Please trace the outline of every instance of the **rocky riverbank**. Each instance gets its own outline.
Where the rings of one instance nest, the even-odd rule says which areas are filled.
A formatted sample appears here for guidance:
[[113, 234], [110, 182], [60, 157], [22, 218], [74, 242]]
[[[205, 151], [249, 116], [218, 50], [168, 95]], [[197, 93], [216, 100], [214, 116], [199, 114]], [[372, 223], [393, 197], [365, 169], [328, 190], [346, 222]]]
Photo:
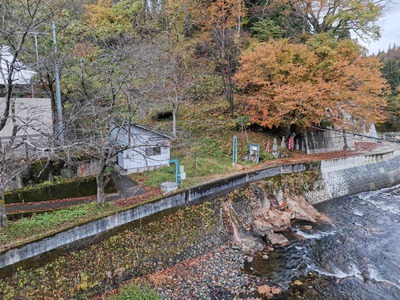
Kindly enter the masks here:
[[[292, 231], [292, 223], [297, 222], [305, 222], [305, 230], [313, 228], [309, 224], [323, 222], [330, 222], [327, 218], [319, 213], [313, 206], [308, 203], [300, 191], [295, 192], [295, 185], [300, 182], [291, 182], [291, 177], [285, 177], [286, 182], [275, 183], [272, 181], [262, 181], [250, 184], [246, 189], [233, 192], [226, 200], [223, 206], [226, 226], [232, 235], [234, 241], [240, 248], [242, 253], [247, 256], [246, 259], [250, 262], [254, 254], [262, 252], [264, 257], [276, 247], [282, 247], [288, 245], [290, 241], [285, 237], [285, 233]], [[298, 181], [304, 180], [303, 185], [307, 184], [306, 181], [301, 175], [297, 176]], [[281, 187], [286, 185], [286, 189]]]
[[[268, 299], [280, 294], [282, 290], [271, 279], [259, 277], [251, 268], [252, 259], [261, 260], [267, 260], [274, 248], [283, 247], [289, 244], [289, 240], [285, 236], [292, 231], [292, 222], [305, 221], [302, 229], [306, 231], [313, 228], [312, 223], [325, 222], [329, 221], [307, 202], [303, 196], [295, 195], [287, 182], [285, 192], [280, 189], [282, 182], [275, 184], [271, 181], [265, 181], [252, 184], [247, 187], [231, 193], [227, 195], [222, 205], [221, 213], [226, 229], [231, 235], [231, 241], [201, 257], [179, 263], [167, 269], [133, 280], [135, 284], [148, 285], [164, 299]], [[106, 299], [106, 295], [101, 299]]]
[[244, 256], [239, 247], [234, 244], [229, 243], [198, 258], [180, 263], [170, 268], [133, 281], [135, 284], [148, 285], [164, 299], [230, 299], [260, 299], [260, 297], [265, 297], [269, 298], [280, 293], [280, 289], [272, 283], [257, 276], [246, 273], [244, 269], [245, 260]]

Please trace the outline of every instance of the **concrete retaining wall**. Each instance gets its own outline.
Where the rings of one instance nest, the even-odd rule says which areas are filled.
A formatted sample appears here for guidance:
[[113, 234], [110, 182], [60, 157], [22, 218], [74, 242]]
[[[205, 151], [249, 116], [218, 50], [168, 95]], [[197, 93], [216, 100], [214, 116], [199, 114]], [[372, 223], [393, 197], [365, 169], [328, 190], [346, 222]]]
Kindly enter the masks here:
[[367, 155], [362, 157], [356, 157], [353, 159], [347, 159], [335, 165], [335, 162], [331, 161], [324, 161], [321, 165], [321, 172], [328, 189], [331, 195], [331, 198], [335, 198], [368, 190], [374, 190], [386, 187], [398, 183], [400, 180], [400, 151], [371, 155]]
[[287, 173], [298, 172], [306, 170], [305, 164], [281, 166], [247, 173], [244, 173], [220, 180], [197, 186], [171, 195], [126, 211], [67, 230], [54, 235], [32, 243], [0, 253], [0, 268], [2, 268], [62, 247], [97, 235], [118, 227], [140, 219], [169, 209], [188, 205], [226, 193], [247, 183], [259, 180], [264, 178]]
[[[307, 170], [307, 166], [303, 164], [297, 164], [265, 169], [244, 173], [194, 187], [165, 197], [129, 210], [67, 230], [32, 243], [0, 253], [0, 269], [16, 263], [82, 240], [93, 237], [123, 225], [172, 208], [185, 206], [227, 193], [248, 183], [279, 175]], [[394, 151], [372, 155], [322, 161], [321, 166], [322, 179], [314, 185], [314, 190], [306, 194], [309, 201], [314, 204], [334, 198], [346, 195], [380, 188], [400, 183], [400, 151]]]
[[308, 132], [304, 133], [303, 138], [304, 147], [303, 148], [307, 154], [321, 153], [337, 151], [348, 150], [355, 150], [355, 143], [353, 135], [345, 132], [330, 130], [327, 131], [322, 131]]

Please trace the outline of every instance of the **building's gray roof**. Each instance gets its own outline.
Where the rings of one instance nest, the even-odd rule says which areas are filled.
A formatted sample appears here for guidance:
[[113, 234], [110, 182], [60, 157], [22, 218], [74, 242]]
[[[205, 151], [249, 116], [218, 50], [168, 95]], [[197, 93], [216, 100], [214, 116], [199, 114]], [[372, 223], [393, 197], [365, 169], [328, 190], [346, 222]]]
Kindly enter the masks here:
[[127, 126], [130, 124], [131, 126], [139, 128], [146, 131], [154, 133], [154, 134], [162, 136], [169, 139], [174, 139], [173, 137], [169, 135], [155, 130], [147, 126], [138, 124], [134, 122], [130, 122], [124, 118], [118, 117], [116, 118], [115, 118], [113, 122], [114, 122], [120, 126], [126, 127]]
[[[15, 70], [13, 76], [13, 83], [17, 85], [26, 85], [31, 84], [32, 78], [37, 73], [31, 69], [27, 66], [17, 60]], [[9, 47], [8, 46], [0, 45], [0, 85], [5, 85], [5, 82], [8, 76], [8, 71], [10, 67], [10, 63], [12, 62], [13, 56]]]
[[133, 124], [131, 125], [142, 129], [153, 133], [167, 138], [169, 139], [173, 139], [173, 137], [164, 133], [156, 131], [146, 126], [137, 124]]

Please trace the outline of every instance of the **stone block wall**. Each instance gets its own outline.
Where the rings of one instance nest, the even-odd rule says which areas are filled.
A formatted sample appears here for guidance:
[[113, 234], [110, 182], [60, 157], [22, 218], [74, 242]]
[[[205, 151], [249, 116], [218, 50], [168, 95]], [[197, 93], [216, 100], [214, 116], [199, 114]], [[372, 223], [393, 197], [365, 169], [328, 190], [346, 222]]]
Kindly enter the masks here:
[[319, 181], [315, 183], [314, 190], [307, 193], [307, 198], [311, 204], [315, 204], [335, 198], [367, 191], [375, 190], [395, 185], [400, 183], [400, 151], [391, 151], [387, 152], [361, 156], [337, 159], [321, 161], [321, 173], [322, 177]]
[[375, 190], [394, 185], [400, 182], [400, 153], [391, 152], [382, 154], [370, 155], [365, 156], [365, 162], [360, 161], [355, 165], [349, 165], [349, 168], [324, 168], [324, 164], [321, 164], [321, 171], [328, 190], [332, 198], [335, 198], [371, 190]]

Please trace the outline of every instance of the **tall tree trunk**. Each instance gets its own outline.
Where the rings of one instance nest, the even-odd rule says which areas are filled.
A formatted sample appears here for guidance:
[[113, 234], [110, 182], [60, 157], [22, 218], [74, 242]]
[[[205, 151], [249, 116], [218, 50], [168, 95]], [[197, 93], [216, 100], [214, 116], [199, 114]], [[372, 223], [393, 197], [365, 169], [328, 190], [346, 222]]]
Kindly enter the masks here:
[[7, 224], [7, 220], [5, 206], [4, 194], [2, 190], [0, 188], [0, 228], [3, 227], [5, 227]]
[[[104, 192], [105, 182], [104, 174], [107, 166], [104, 156], [101, 156], [99, 162], [99, 168], [96, 176], [97, 192], [97, 203], [100, 204], [104, 203], [105, 201], [105, 196]], [[101, 154], [104, 155], [104, 154], [105, 153]]]
[[175, 107], [174, 106], [172, 111], [173, 117], [173, 136], [176, 137], [177, 131], [177, 108]]
[[221, 74], [223, 82], [224, 91], [225, 97], [229, 105], [229, 107], [231, 115], [233, 115], [234, 111], [233, 89], [233, 82], [232, 78], [229, 74], [225, 75], [228, 77], [226, 78], [224, 73], [222, 72]]
[[97, 175], [96, 175], [97, 193], [97, 199], [96, 199], [98, 204], [101, 204], [105, 202], [104, 187], [104, 178], [102, 173]]

